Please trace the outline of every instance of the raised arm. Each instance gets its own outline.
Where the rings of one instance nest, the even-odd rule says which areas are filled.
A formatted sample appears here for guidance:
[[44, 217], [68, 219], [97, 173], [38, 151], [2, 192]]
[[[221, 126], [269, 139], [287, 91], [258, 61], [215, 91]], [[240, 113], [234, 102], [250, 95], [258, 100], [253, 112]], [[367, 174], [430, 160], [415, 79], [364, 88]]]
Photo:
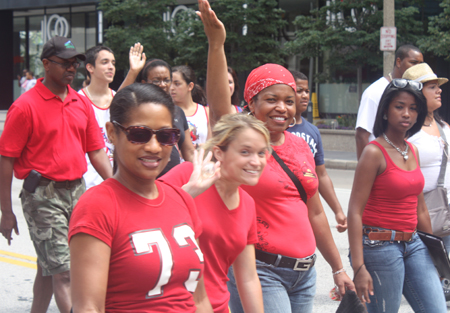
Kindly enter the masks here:
[[210, 161], [212, 157], [212, 152], [209, 152], [205, 158], [203, 158], [204, 154], [204, 150], [200, 148], [200, 152], [194, 151], [193, 162], [194, 168], [188, 183], [182, 186], [182, 189], [192, 196], [193, 199], [205, 191], [215, 183], [220, 177], [220, 162], [217, 162], [214, 164]]
[[226, 31], [224, 25], [217, 17], [215, 12], [211, 9], [208, 0], [198, 0], [199, 10], [197, 13], [204, 25], [205, 33], [208, 39], [209, 46], [207, 68], [207, 77], [206, 86], [207, 98], [210, 109], [210, 124], [212, 129], [222, 115], [234, 113], [231, 103], [231, 96], [228, 81], [227, 62], [225, 54], [224, 45], [226, 37]]
[[122, 83], [118, 90], [125, 88], [125, 87], [134, 83], [138, 75], [143, 68], [145, 64], [146, 60], [146, 56], [143, 52], [143, 46], [139, 43], [135, 43], [135, 45], [130, 47], [129, 58], [130, 65], [130, 69], [128, 72], [126, 77]]

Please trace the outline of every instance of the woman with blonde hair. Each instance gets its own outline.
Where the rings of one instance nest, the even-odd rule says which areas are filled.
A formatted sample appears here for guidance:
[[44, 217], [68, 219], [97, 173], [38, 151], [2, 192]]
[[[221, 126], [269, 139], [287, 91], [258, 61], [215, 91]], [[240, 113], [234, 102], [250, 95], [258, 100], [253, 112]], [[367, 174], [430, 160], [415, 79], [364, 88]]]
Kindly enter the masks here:
[[212, 137], [203, 146], [213, 160], [220, 163], [220, 177], [210, 188], [203, 192], [196, 187], [198, 180], [214, 174], [214, 169], [203, 168], [203, 173], [198, 165], [200, 161], [193, 165], [186, 162], [178, 166], [161, 178], [167, 183], [182, 187], [186, 191], [193, 196], [201, 219], [203, 223], [203, 232], [199, 239], [201, 249], [205, 256], [205, 287], [214, 311], [218, 313], [228, 313], [229, 293], [227, 289], [227, 279], [228, 270], [232, 264], [244, 308], [246, 312], [263, 312], [263, 308], [261, 288], [255, 265], [256, 221], [255, 202], [240, 186], [244, 185], [253, 186], [257, 184], [260, 176], [266, 164], [266, 159], [270, 149], [270, 136], [268, 131], [261, 122], [252, 117], [241, 114], [232, 114], [223, 116], [213, 129]]
[[[354, 289], [354, 285], [345, 272], [339, 253], [333, 240], [328, 222], [319, 198], [317, 177], [314, 170], [315, 166], [311, 151], [304, 140], [285, 131], [288, 126], [293, 123], [295, 112], [295, 80], [286, 68], [275, 64], [266, 64], [253, 70], [248, 77], [244, 90], [244, 96], [251, 114], [268, 128], [270, 135], [270, 145], [275, 152], [268, 158], [266, 167], [257, 185], [243, 187], [255, 201], [257, 220], [258, 241], [255, 246], [257, 272], [262, 285], [264, 308], [266, 312], [312, 312], [315, 292], [316, 272], [314, 266], [316, 258], [315, 251], [317, 246], [326, 260], [331, 265], [333, 278], [341, 293], [345, 293], [346, 288]], [[218, 19], [206, 0], [200, 0], [199, 4], [201, 17], [209, 44], [207, 75], [207, 91], [212, 124], [226, 114], [231, 113], [230, 92], [227, 76], [227, 66], [224, 45], [226, 35], [224, 26]], [[232, 296], [230, 307], [233, 313], [242, 312], [239, 295], [243, 303], [242, 294], [236, 294], [237, 272], [234, 277], [230, 275], [229, 289]], [[292, 172], [292, 177], [284, 168]]]

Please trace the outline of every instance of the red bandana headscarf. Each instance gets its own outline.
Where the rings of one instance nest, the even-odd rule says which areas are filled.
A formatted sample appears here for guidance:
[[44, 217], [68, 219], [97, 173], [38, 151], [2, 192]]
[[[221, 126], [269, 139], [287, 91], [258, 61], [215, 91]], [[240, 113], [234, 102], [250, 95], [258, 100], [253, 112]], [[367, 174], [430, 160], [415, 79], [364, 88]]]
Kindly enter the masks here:
[[273, 85], [278, 84], [285, 84], [293, 88], [294, 92], [296, 91], [296, 85], [295, 80], [291, 73], [284, 67], [280, 65], [276, 64], [272, 64], [268, 63], [257, 68], [252, 71], [249, 75], [246, 82], [244, 92], [244, 98], [247, 103], [255, 96], [259, 93], [264, 89]]

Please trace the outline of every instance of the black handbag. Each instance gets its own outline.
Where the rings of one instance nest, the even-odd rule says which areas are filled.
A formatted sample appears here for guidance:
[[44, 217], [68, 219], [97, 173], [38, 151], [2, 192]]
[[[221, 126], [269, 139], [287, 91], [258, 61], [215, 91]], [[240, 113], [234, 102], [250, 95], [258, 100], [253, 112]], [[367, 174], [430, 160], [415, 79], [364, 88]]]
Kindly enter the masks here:
[[444, 181], [447, 164], [448, 145], [442, 127], [437, 123], [438, 128], [442, 139], [444, 140], [444, 150], [443, 152], [441, 166], [436, 189], [424, 193], [425, 200], [430, 216], [433, 234], [440, 237], [450, 235], [450, 212], [448, 204], [449, 204], [447, 197], [447, 190], [444, 186]]

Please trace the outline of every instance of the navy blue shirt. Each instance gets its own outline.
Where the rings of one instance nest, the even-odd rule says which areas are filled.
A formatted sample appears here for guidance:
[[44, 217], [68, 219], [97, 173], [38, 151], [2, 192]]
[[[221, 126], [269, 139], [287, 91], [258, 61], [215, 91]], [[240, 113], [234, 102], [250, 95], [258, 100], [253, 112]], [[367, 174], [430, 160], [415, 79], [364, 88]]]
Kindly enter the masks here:
[[306, 120], [302, 116], [302, 123], [288, 128], [287, 131], [295, 135], [304, 139], [309, 146], [314, 157], [315, 165], [318, 166], [324, 164], [324, 153], [320, 133], [317, 127]]

